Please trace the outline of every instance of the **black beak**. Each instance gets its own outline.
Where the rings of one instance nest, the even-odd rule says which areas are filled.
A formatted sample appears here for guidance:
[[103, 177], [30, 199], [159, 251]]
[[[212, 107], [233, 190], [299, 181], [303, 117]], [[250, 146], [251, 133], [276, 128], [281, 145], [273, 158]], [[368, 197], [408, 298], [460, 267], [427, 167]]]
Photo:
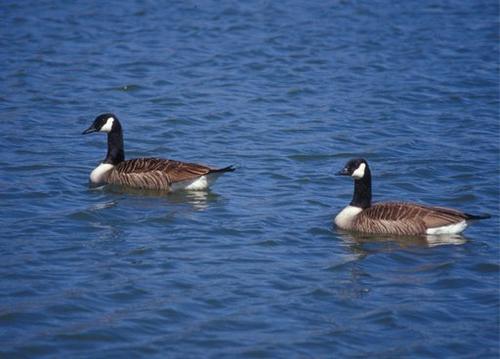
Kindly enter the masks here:
[[95, 132], [98, 132], [98, 129], [95, 128], [93, 124], [89, 127], [89, 128], [82, 132], [84, 133], [81, 134], [87, 134]]
[[340, 176], [350, 176], [349, 172], [347, 168], [347, 167], [345, 168], [340, 171], [336, 173], [335, 174], [335, 175]]

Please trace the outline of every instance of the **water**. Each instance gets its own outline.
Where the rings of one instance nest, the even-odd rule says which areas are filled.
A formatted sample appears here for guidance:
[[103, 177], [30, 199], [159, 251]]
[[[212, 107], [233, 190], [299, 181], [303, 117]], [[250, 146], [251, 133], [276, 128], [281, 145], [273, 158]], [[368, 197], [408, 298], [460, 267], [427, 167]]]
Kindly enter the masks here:
[[[141, 1], [58, 4], [48, 1], [1, 2], [0, 37], [0, 218], [0, 340], [2, 357], [161, 357], [275, 357], [410, 357], [497, 358], [499, 354], [499, 124], [498, 1], [431, 1], [417, 2], [246, 2], [212, 1], [166, 3]], [[454, 207], [474, 213], [489, 213], [494, 216], [469, 228], [463, 236], [442, 241], [351, 236], [332, 229], [332, 218], [351, 198], [352, 182], [332, 175], [354, 156], [365, 156], [372, 165], [375, 200], [401, 199]], [[113, 110], [124, 123], [126, 156], [159, 156], [220, 166], [238, 164], [237, 172], [223, 176], [209, 192], [163, 196], [130, 191], [88, 190], [87, 175], [105, 155], [105, 136], [80, 136], [98, 113]]]

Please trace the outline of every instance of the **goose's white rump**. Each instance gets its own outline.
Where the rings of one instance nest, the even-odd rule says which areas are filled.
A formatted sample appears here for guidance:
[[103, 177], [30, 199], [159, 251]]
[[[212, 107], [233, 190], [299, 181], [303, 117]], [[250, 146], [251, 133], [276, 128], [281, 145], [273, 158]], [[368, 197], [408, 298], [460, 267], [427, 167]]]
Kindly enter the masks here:
[[220, 176], [224, 172], [214, 172], [216, 173], [211, 173], [192, 180], [188, 180], [177, 182], [172, 183], [170, 187], [171, 187], [171, 191], [185, 190], [200, 191], [208, 189]]

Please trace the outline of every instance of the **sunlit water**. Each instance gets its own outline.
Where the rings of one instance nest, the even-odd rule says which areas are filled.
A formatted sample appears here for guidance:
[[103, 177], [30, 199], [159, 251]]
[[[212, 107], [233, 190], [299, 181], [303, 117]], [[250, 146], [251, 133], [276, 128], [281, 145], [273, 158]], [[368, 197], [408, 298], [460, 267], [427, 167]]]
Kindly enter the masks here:
[[[499, 354], [499, 188], [498, 1], [428, 1], [414, 2], [229, 2], [223, 1], [54, 3], [50, 1], [1, 2], [0, 45], [0, 226], [0, 357], [31, 357], [211, 357], [434, 357], [497, 358]], [[462, 235], [448, 238], [381, 238], [343, 234], [332, 228], [332, 217], [351, 200], [352, 182], [332, 175], [353, 156], [364, 156], [371, 162], [375, 200], [404, 200], [455, 207], [473, 213], [490, 213], [493, 218], [475, 224]], [[167, 195], [123, 190], [92, 190], [87, 187], [88, 174], [106, 154], [105, 135], [80, 136], [98, 113], [114, 111], [123, 122], [127, 157], [158, 156], [219, 166], [238, 165], [238, 171], [222, 176], [210, 192]]]

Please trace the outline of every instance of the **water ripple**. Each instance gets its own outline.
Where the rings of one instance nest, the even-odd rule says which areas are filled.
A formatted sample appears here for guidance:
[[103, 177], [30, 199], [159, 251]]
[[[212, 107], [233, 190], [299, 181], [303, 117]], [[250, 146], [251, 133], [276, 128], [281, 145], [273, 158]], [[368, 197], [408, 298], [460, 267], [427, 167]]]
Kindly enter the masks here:
[[[7, 357], [164, 357], [167, 352], [173, 357], [498, 357], [499, 147], [498, 44], [497, 1], [437, 3], [429, 0], [418, 3], [243, 2], [176, 3], [166, 7], [155, 3], [101, 3], [3, 2], [0, 6], [4, 21], [0, 34], [0, 161], [1, 253], [0, 355]], [[351, 157], [366, 156], [372, 164], [376, 201], [402, 199], [492, 214], [492, 219], [475, 223], [461, 236], [414, 238], [376, 237], [341, 233], [332, 227], [332, 216], [350, 201], [353, 184], [332, 175]], [[210, 192], [168, 194], [110, 188], [95, 190], [87, 189], [88, 172], [105, 156], [105, 136], [79, 136], [91, 120], [101, 111], [114, 111], [124, 123], [126, 156], [157, 156], [220, 166], [237, 164], [237, 171], [221, 178]]]

